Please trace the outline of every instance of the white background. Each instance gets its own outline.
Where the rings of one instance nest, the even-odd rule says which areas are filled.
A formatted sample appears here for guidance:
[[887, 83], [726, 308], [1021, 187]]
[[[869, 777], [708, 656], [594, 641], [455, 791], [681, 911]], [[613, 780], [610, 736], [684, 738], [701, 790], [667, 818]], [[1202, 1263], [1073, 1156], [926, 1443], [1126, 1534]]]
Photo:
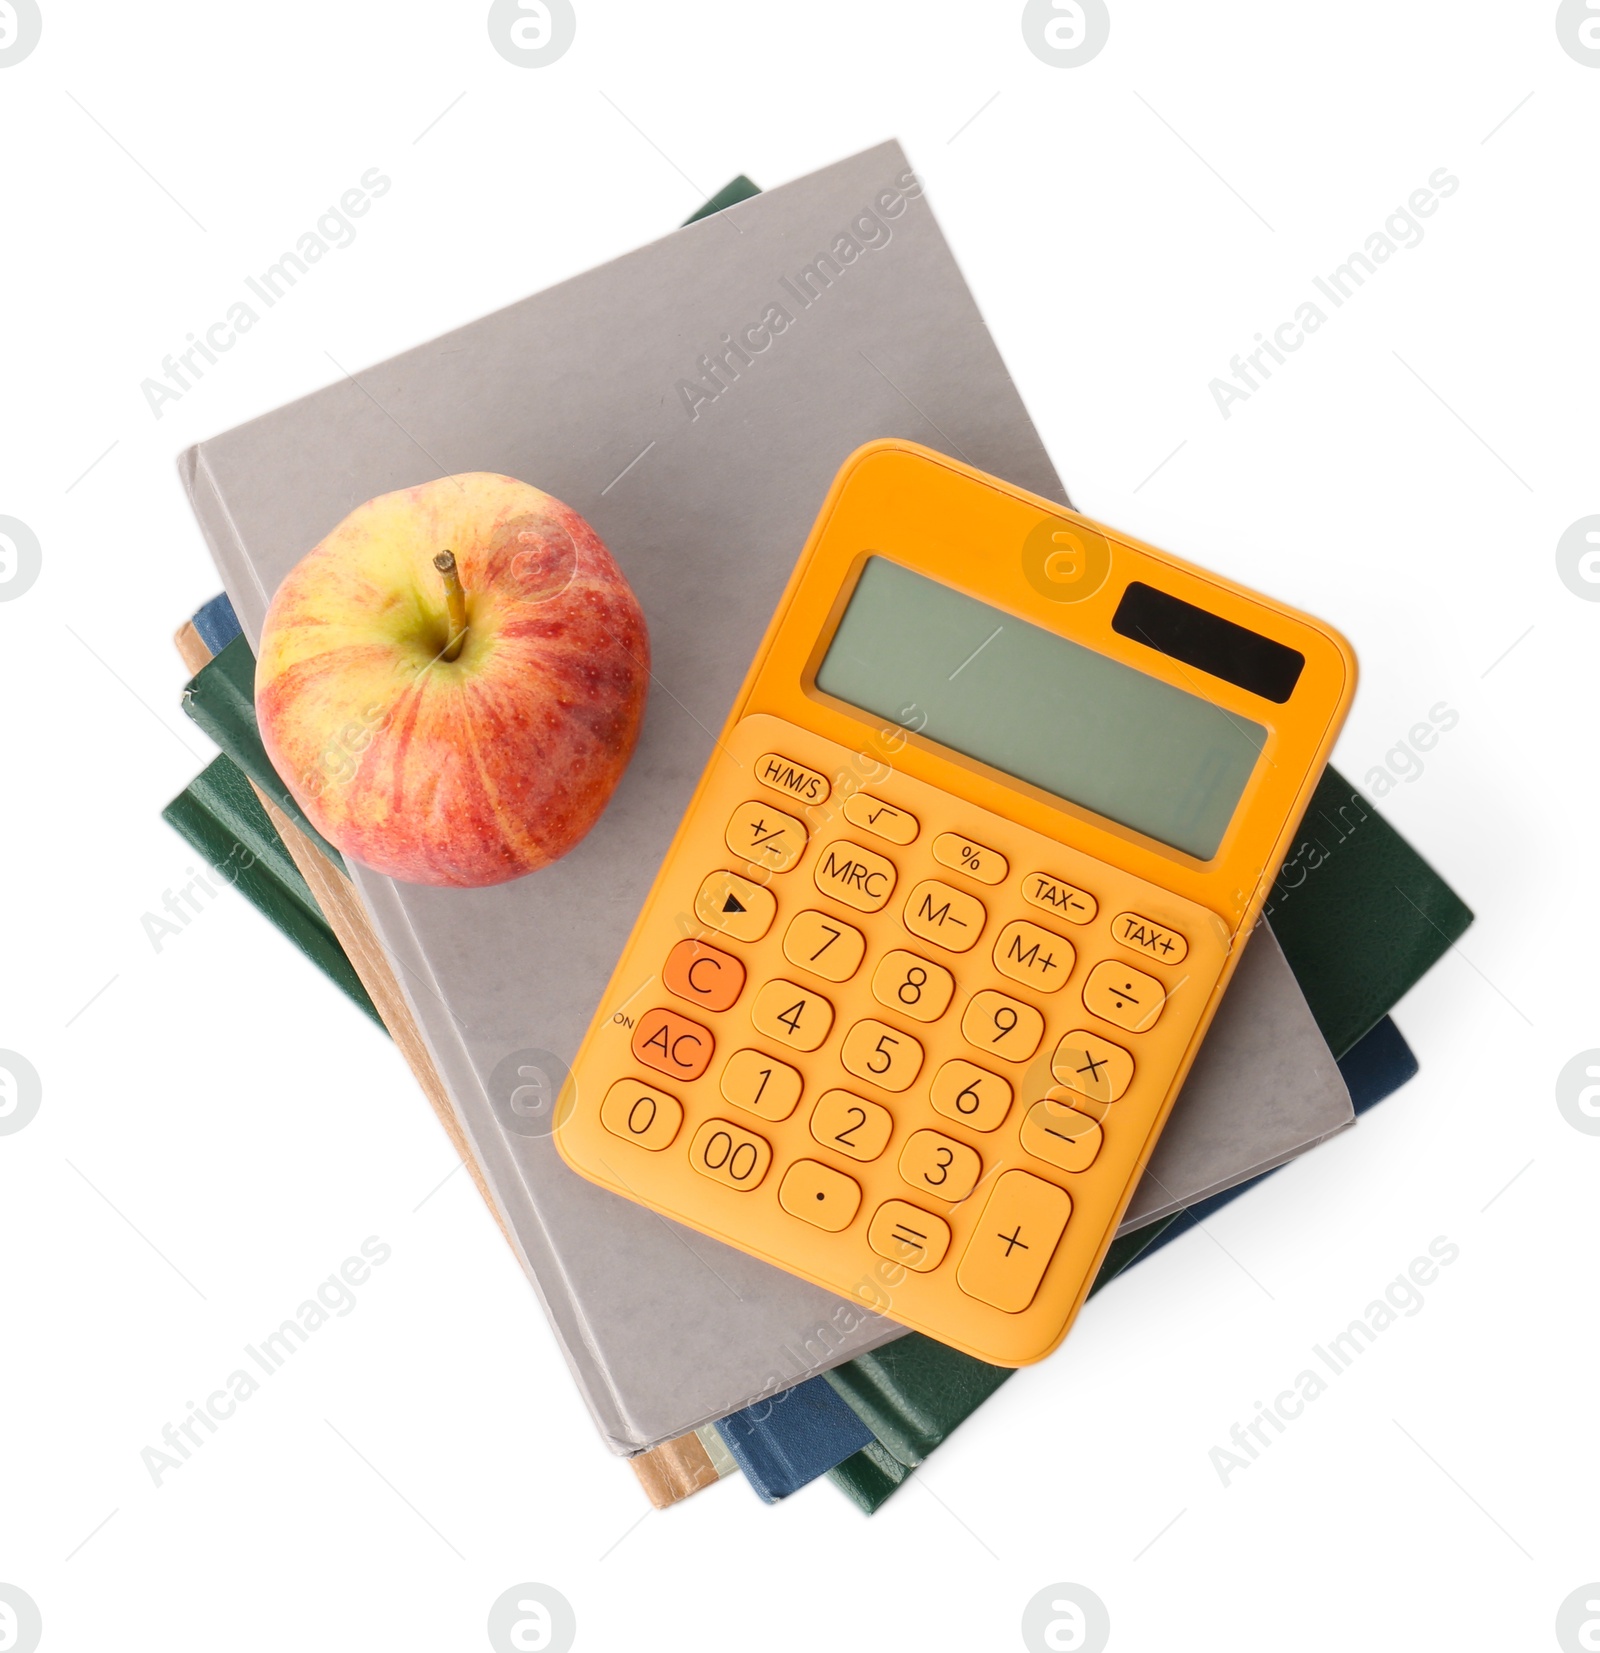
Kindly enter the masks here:
[[[550, 68], [515, 68], [490, 48], [483, 4], [119, 5], [45, 0], [42, 44], [0, 77], [0, 505], [43, 545], [37, 585], [0, 609], [3, 756], [0, 1037], [42, 1073], [43, 1108], [0, 1146], [0, 1576], [40, 1604], [46, 1649], [478, 1648], [502, 1590], [541, 1580], [572, 1601], [580, 1648], [1021, 1647], [1021, 1610], [1042, 1587], [1076, 1581], [1106, 1601], [1114, 1650], [1548, 1647], [1561, 1600], [1597, 1577], [1594, 1205], [1600, 1146], [1556, 1109], [1557, 1072], [1599, 1039], [1594, 685], [1600, 610], [1560, 583], [1554, 547], [1573, 521], [1599, 511], [1594, 188], [1600, 75], [1560, 49], [1553, 0], [1310, 4], [1113, 0], [1110, 45], [1083, 68], [1047, 67], [1025, 48], [1018, 4], [579, 4], [577, 44]], [[1079, 508], [1327, 617], [1354, 640], [1364, 680], [1335, 761], [1361, 780], [1441, 701], [1460, 721], [1382, 805], [1478, 912], [1475, 927], [1397, 1011], [1423, 1075], [1384, 1107], [1097, 1298], [1060, 1354], [1017, 1377], [870, 1522], [824, 1482], [770, 1510], [737, 1478], [660, 1515], [597, 1440], [524, 1279], [451, 1151], [391, 1046], [229, 890], [157, 953], [141, 925], [195, 860], [157, 813], [211, 754], [181, 713], [173, 627], [218, 586], [172, 465], [184, 445], [655, 237], [738, 171], [776, 184], [893, 134], [902, 140]], [[394, 1251], [337, 1318], [158, 1489], [139, 1456], [371, 1234]], [[374, 165], [394, 186], [337, 250], [158, 421], [139, 387]], [[1441, 1234], [1460, 1260], [1246, 1471], [1224, 1486], [1207, 1456]], [[1273, 379], [1223, 419], [1208, 388], [1441, 166], [1461, 188]]]

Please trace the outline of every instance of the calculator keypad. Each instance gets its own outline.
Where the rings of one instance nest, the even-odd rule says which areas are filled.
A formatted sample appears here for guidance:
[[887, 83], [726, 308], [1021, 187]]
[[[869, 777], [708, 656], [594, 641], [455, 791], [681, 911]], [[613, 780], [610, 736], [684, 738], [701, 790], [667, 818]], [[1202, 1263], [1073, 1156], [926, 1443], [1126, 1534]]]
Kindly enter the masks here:
[[980, 883], [991, 886], [1004, 884], [1009, 872], [1009, 862], [999, 852], [957, 833], [947, 832], [938, 834], [932, 845], [934, 857], [941, 865], [962, 873]]
[[1082, 925], [1092, 923], [1098, 911], [1098, 902], [1089, 893], [1047, 873], [1034, 872], [1023, 881], [1022, 892], [1024, 899], [1039, 909], [1069, 922]]
[[726, 1120], [714, 1118], [704, 1123], [695, 1134], [690, 1149], [690, 1164], [703, 1175], [740, 1192], [754, 1191], [763, 1180], [772, 1160], [771, 1146], [767, 1139]]
[[779, 753], [767, 752], [756, 759], [755, 774], [762, 784], [797, 804], [814, 806], [826, 802], [832, 786], [825, 775]]
[[845, 801], [842, 812], [846, 821], [897, 846], [908, 845], [915, 841], [920, 831], [920, 822], [908, 811], [896, 808], [865, 792], [853, 792]]
[[1125, 1192], [1188, 1037], [1228, 954], [1219, 920], [1151, 885], [891, 772], [867, 786], [849, 784], [848, 753], [769, 718], [759, 718], [741, 759], [707, 781], [707, 830], [675, 851], [636, 938], [638, 966], [623, 965], [590, 1043], [605, 1053], [592, 1075], [575, 1068], [607, 1147], [578, 1159], [624, 1192], [940, 1336], [974, 1316], [1068, 1315], [1065, 1281], [1086, 1278]]
[[601, 1119], [606, 1129], [616, 1136], [652, 1152], [659, 1152], [668, 1147], [676, 1137], [683, 1118], [683, 1108], [676, 1098], [645, 1084], [624, 1080], [612, 1086], [601, 1107]]
[[997, 1129], [1009, 1113], [1014, 1093], [1012, 1084], [1000, 1075], [971, 1062], [959, 1059], [946, 1062], [935, 1075], [930, 1087], [929, 1104], [942, 1115], [984, 1133]]
[[901, 1178], [920, 1192], [953, 1202], [964, 1200], [973, 1190], [982, 1172], [982, 1158], [970, 1147], [935, 1130], [920, 1130], [911, 1135], [901, 1153], [898, 1166]]
[[995, 970], [1012, 980], [1042, 993], [1054, 993], [1064, 986], [1072, 971], [1076, 956], [1074, 946], [1064, 938], [1027, 920], [1015, 920], [1004, 927], [996, 938], [992, 956]]
[[1134, 1076], [1135, 1066], [1133, 1058], [1125, 1049], [1095, 1034], [1079, 1029], [1066, 1034], [1056, 1047], [1051, 1064], [1052, 1077], [1060, 1084], [1088, 1098], [1107, 1103], [1116, 1101], [1125, 1094]]
[[1103, 1140], [1100, 1123], [1090, 1116], [1051, 1099], [1044, 1099], [1033, 1104], [1021, 1126], [1021, 1143], [1030, 1154], [1068, 1172], [1080, 1172], [1088, 1169], [1097, 1157]]
[[1182, 963], [1187, 956], [1188, 946], [1186, 938], [1176, 931], [1136, 913], [1122, 912], [1112, 921], [1111, 932], [1114, 939], [1122, 946], [1164, 964], [1175, 965]]

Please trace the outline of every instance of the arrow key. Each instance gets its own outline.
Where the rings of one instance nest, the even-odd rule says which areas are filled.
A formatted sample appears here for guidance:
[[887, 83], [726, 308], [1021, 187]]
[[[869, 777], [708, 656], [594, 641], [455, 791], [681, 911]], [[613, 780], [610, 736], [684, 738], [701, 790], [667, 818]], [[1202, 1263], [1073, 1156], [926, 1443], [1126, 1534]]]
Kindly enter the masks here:
[[755, 942], [765, 935], [772, 924], [776, 913], [776, 901], [770, 891], [732, 872], [718, 871], [709, 875], [701, 885], [694, 902], [695, 914], [701, 923], [738, 941]]

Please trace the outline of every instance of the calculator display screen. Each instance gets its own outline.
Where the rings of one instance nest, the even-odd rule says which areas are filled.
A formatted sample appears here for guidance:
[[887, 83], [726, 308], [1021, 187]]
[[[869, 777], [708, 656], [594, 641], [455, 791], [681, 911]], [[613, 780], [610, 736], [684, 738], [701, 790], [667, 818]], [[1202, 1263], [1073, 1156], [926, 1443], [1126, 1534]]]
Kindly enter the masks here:
[[868, 559], [815, 679], [818, 690], [1204, 861], [1214, 857], [1268, 734], [1263, 726], [1143, 672], [877, 556]]

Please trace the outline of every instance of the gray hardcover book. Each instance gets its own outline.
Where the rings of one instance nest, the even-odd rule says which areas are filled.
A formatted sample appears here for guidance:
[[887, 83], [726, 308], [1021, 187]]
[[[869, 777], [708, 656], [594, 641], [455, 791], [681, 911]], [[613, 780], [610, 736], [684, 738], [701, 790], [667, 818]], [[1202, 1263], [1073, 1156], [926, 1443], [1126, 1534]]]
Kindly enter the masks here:
[[[457, 471], [500, 471], [563, 498], [593, 523], [636, 588], [650, 625], [655, 675], [643, 735], [630, 769], [594, 832], [559, 864], [509, 885], [474, 892], [417, 887], [351, 869], [597, 1425], [613, 1450], [630, 1454], [697, 1427], [898, 1335], [894, 1324], [582, 1181], [558, 1159], [547, 1106], [585, 1029], [834, 473], [851, 450], [876, 436], [912, 437], [1059, 501], [1066, 497], [904, 156], [891, 142], [774, 190], [191, 449], [180, 461], [186, 487], [246, 633], [256, 645], [270, 596], [287, 571], [347, 513], [367, 498]], [[1223, 1076], [1199, 1182], [1168, 1165], [1163, 1181], [1189, 1199], [1215, 1188], [1220, 1137], [1256, 1139], [1244, 1116], [1291, 1072], [1303, 1147], [1350, 1120], [1326, 1092], [1332, 1066], [1301, 1002], [1278, 1063]], [[1292, 1129], [1275, 1132], [1266, 1160], [1252, 1145], [1232, 1181], [1294, 1153]], [[1261, 949], [1282, 997], [1299, 997], [1279, 953]]]
[[1127, 1210], [1118, 1233], [1137, 1229], [1283, 1164], [1356, 1120], [1346, 1085], [1268, 923], [1257, 926]]

